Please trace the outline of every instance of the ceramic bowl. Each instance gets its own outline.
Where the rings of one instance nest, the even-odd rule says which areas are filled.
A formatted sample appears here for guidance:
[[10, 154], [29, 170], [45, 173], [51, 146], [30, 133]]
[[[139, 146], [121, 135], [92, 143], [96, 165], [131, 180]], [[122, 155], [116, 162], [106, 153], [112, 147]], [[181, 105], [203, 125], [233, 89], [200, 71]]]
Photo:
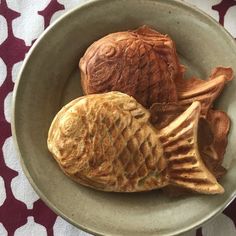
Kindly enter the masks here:
[[236, 147], [234, 143], [236, 139], [236, 80], [232, 81], [225, 89], [216, 106], [227, 112], [232, 120], [232, 124], [226, 156], [226, 163], [229, 167], [228, 173], [221, 182], [226, 192], [222, 195], [210, 196], [200, 195], [186, 196], [172, 199], [158, 191], [144, 193], [130, 194], [104, 193], [81, 186], [64, 175], [48, 151], [46, 143], [49, 126], [54, 116], [64, 104], [77, 97], [82, 95], [78, 65], [79, 60], [89, 45], [96, 40], [109, 33], [123, 30], [134, 29], [144, 24], [148, 25], [165, 34], [169, 34], [176, 43], [177, 49], [182, 62], [187, 66], [187, 76], [194, 75], [205, 79], [212, 68], [219, 65], [232, 67], [236, 72], [236, 45], [233, 38], [214, 20], [199, 10], [180, 1], [168, 0], [102, 0], [98, 1], [92, 1], [78, 7], [66, 14], [49, 27], [33, 45], [25, 60], [14, 90], [13, 102], [14, 104], [13, 113], [12, 130], [24, 171], [32, 185], [41, 198], [51, 209], [76, 226], [86, 231], [99, 235], [141, 236], [146, 235], [174, 235], [197, 227], [223, 210], [234, 198], [236, 191]]

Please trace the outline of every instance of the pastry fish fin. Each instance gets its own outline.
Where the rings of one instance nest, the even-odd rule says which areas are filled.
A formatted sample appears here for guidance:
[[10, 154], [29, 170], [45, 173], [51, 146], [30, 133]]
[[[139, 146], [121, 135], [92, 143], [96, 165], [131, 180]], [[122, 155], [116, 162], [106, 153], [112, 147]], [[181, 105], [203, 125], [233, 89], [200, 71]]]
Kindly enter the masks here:
[[168, 163], [166, 174], [170, 185], [178, 186], [197, 192], [206, 194], [210, 194], [223, 193], [224, 191], [223, 187], [219, 184], [214, 176], [207, 168], [202, 160], [198, 147], [198, 123], [200, 115], [201, 107], [200, 102], [195, 101], [190, 107], [166, 127], [160, 130], [160, 140], [162, 143], [165, 157]]
[[202, 108], [201, 114], [205, 116], [212, 105], [214, 101], [219, 95], [223, 89], [225, 85], [226, 81], [225, 76], [221, 75], [211, 80], [205, 81], [198, 82], [198, 84], [193, 88], [189, 90], [186, 90], [178, 91], [179, 103], [181, 105], [187, 108], [187, 107], [191, 105], [192, 102], [196, 101], [200, 101], [202, 105], [201, 110]]

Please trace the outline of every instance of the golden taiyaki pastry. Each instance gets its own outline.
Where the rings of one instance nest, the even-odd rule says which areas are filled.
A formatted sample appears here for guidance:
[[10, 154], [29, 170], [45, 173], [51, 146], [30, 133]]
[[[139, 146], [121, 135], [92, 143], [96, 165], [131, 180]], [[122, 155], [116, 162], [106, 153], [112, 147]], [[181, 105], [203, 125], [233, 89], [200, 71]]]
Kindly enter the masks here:
[[125, 94], [118, 92], [109, 92], [109, 93], [89, 95], [74, 100], [60, 110], [54, 119], [51, 125], [48, 136], [48, 148], [64, 172], [66, 174], [74, 180], [83, 185], [96, 189], [104, 191], [123, 192], [136, 192], [157, 189], [167, 186], [177, 186], [191, 190], [199, 193], [210, 194], [224, 193], [223, 187], [219, 184], [214, 176], [206, 167], [200, 156], [198, 148], [198, 124], [201, 108], [200, 102], [195, 102], [185, 111], [167, 126], [159, 130], [155, 128], [149, 121], [150, 113], [140, 104], [133, 98]]
[[[223, 116], [225, 113], [218, 111], [210, 110], [208, 115], [213, 114], [208, 119], [200, 118], [199, 122], [198, 137], [198, 146], [201, 157], [207, 167], [211, 172], [217, 179], [221, 178], [226, 172], [225, 168], [222, 165], [222, 160], [227, 144], [227, 137], [229, 129], [229, 121], [227, 116]], [[160, 129], [168, 125], [175, 119], [184, 111], [184, 107], [176, 103], [162, 104], [156, 103], [151, 106], [150, 111], [151, 116], [150, 120], [156, 129]], [[216, 118], [216, 112], [218, 115]], [[221, 156], [219, 156], [219, 151], [220, 153]]]
[[171, 38], [156, 31], [146, 26], [144, 26], [132, 31], [128, 31], [113, 33], [108, 35], [93, 43], [87, 50], [79, 63], [81, 75], [81, 83], [83, 88], [84, 94], [90, 94], [114, 91], [119, 91], [132, 96], [140, 103], [144, 106], [147, 107], [156, 102], [170, 102], [177, 101], [177, 94], [174, 80], [178, 77], [181, 70], [181, 66], [178, 61], [175, 45]]

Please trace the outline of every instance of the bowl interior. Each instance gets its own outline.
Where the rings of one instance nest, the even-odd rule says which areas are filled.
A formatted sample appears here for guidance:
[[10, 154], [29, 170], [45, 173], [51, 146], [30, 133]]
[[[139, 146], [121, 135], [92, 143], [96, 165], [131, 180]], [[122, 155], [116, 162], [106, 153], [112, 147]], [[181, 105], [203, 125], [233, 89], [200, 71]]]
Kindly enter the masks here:
[[222, 181], [226, 191], [224, 195], [212, 196], [194, 195], [190, 197], [168, 198], [159, 191], [154, 191], [146, 193], [124, 194], [104, 193], [80, 186], [69, 179], [61, 172], [58, 166], [49, 153], [46, 145], [48, 129], [53, 118], [62, 105], [77, 97], [82, 95], [78, 65], [79, 59], [91, 43], [108, 33], [135, 28], [145, 24], [153, 27], [160, 32], [169, 34], [176, 43], [177, 49], [182, 62], [188, 67], [187, 76], [195, 75], [205, 79], [213, 67], [220, 65], [230, 66], [236, 70], [236, 46], [231, 37], [216, 23], [210, 18], [198, 11], [176, 1], [164, 0], [157, 1], [151, 0], [115, 0], [111, 1], [103, 0], [88, 4], [74, 10], [59, 21], [44, 34], [31, 50], [23, 69], [14, 94], [14, 112], [13, 129], [20, 153], [25, 172], [35, 189], [46, 203], [58, 213], [74, 224], [96, 234], [115, 235], [171, 235], [185, 231], [200, 224], [224, 208], [233, 197], [236, 187], [236, 164], [234, 160], [236, 149], [233, 143], [235, 139], [236, 107], [236, 81], [231, 82], [224, 91], [217, 104], [219, 108], [225, 111], [231, 116], [232, 124], [226, 156], [227, 163], [230, 167], [228, 172]]

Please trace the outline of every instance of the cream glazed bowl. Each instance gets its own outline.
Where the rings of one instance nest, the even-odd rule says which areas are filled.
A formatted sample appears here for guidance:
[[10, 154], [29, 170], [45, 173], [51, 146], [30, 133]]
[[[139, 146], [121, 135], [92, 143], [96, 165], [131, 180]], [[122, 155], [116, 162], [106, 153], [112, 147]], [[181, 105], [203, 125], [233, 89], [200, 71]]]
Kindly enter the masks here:
[[218, 108], [227, 112], [231, 118], [232, 124], [229, 136], [229, 142], [225, 159], [229, 169], [227, 174], [221, 182], [226, 192], [222, 195], [210, 196], [200, 195], [184, 196], [176, 198], [169, 198], [159, 191], [154, 191], [145, 193], [127, 194], [107, 193], [93, 190], [79, 185], [65, 176], [51, 156], [47, 148], [47, 134], [52, 119], [62, 106], [77, 97], [82, 96], [78, 63], [87, 48], [90, 44], [108, 33], [136, 28], [144, 24], [148, 25], [161, 32], [170, 35], [176, 44], [178, 53], [182, 63], [188, 67], [187, 76], [195, 75], [205, 79], [212, 69], [218, 65], [232, 67], [236, 72], [236, 45], [234, 39], [214, 20], [199, 10], [180, 1], [170, 0], [99, 0], [87, 2], [67, 13], [49, 27], [33, 45], [25, 60], [14, 90], [13, 101], [13, 108], [12, 131], [24, 171], [35, 190], [44, 202], [55, 212], [74, 225], [88, 232], [98, 235], [137, 236], [150, 235], [176, 235], [199, 226], [219, 213], [234, 199], [236, 192], [236, 164], [235, 160], [236, 148], [234, 144], [236, 137], [235, 122], [236, 124], [236, 81], [234, 80], [226, 87], [217, 104]]

